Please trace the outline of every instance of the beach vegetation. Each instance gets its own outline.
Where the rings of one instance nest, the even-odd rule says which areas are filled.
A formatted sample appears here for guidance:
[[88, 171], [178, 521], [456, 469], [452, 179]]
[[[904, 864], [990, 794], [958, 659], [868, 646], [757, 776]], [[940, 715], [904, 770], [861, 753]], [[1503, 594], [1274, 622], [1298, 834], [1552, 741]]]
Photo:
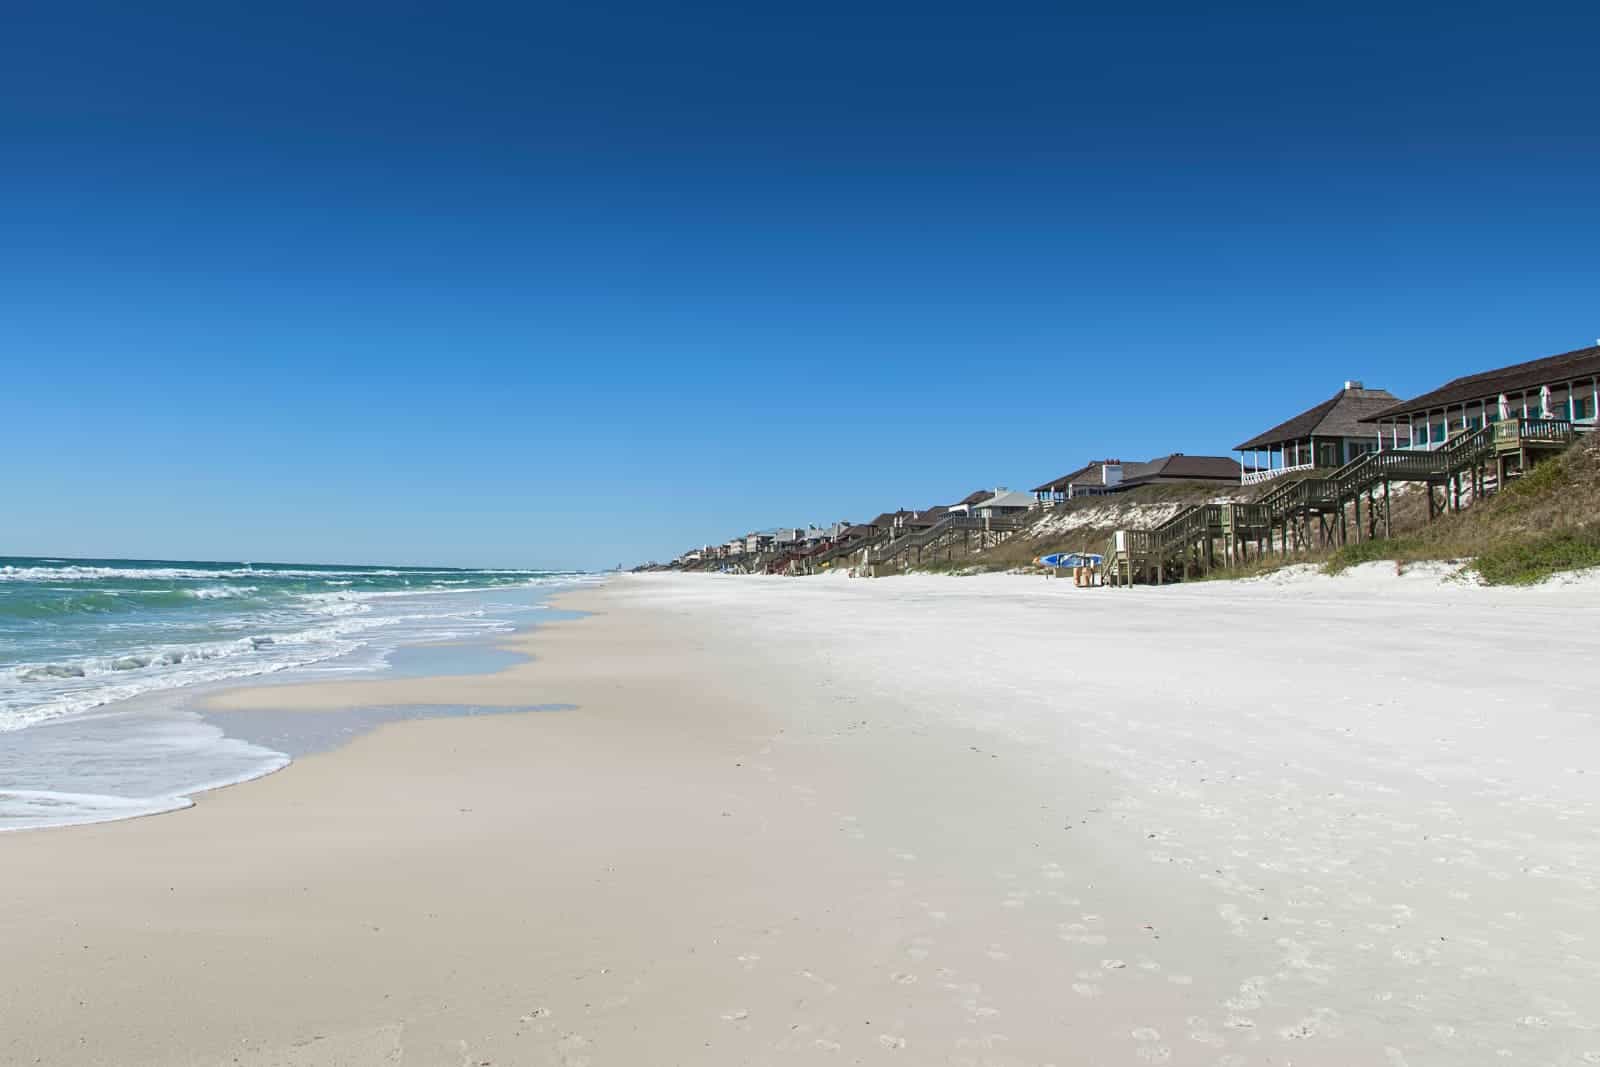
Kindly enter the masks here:
[[1430, 524], [1419, 515], [1407, 515], [1405, 531], [1392, 538], [1351, 543], [1327, 552], [1322, 561], [1326, 573], [1336, 574], [1353, 566], [1376, 561], [1393, 561], [1398, 565], [1425, 561], [1469, 560], [1469, 567], [1486, 585], [1533, 584], [1561, 572], [1600, 566], [1600, 458], [1600, 442], [1592, 439], [1578, 442], [1561, 455], [1538, 464], [1491, 497], [1459, 513], [1442, 516]]

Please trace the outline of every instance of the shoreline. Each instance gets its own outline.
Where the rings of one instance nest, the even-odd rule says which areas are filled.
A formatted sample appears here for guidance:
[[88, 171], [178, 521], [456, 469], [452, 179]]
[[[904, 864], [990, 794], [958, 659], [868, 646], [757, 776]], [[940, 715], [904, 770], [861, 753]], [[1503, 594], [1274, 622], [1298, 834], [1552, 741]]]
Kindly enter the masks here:
[[[296, 668], [210, 680], [172, 689], [157, 688], [74, 714], [54, 716], [2, 735], [8, 745], [0, 750], [0, 802], [0, 835], [77, 827], [186, 810], [206, 794], [244, 784], [281, 771], [293, 761], [340, 744], [389, 720], [423, 716], [456, 717], [496, 710], [445, 703], [436, 708], [350, 706], [343, 710], [342, 723], [276, 722], [270, 697], [248, 717], [220, 715], [209, 705], [214, 696], [241, 688], [259, 694], [342, 679], [449, 677], [491, 673], [528, 660], [512, 641], [572, 613], [552, 609], [545, 594], [520, 621], [508, 615], [504, 631], [413, 642], [364, 644], [334, 657]], [[524, 596], [520, 587], [509, 587], [499, 595]], [[589, 582], [567, 586], [576, 592]]]
[[[1583, 995], [1600, 967], [1581, 934], [1596, 921], [1600, 845], [1580, 831], [1600, 809], [1583, 678], [1565, 672], [1599, 610], [1575, 591], [1552, 597], [1416, 587], [1386, 600], [1299, 588], [1074, 594], [1015, 579], [811, 583], [647, 576], [562, 595], [591, 615], [537, 628], [519, 641], [535, 658], [491, 676], [325, 682], [232, 693], [223, 702], [317, 709], [406, 692], [412, 703], [561, 701], [576, 711], [394, 723], [171, 815], [1, 838], [0, 932], [15, 960], [0, 990], [27, 1025], [0, 1035], [0, 1060], [119, 1064], [554, 1063], [940, 1062], [1405, 1063], [1589, 1062], [1600, 1017]], [[1466, 632], [1457, 671], [1439, 657], [1443, 613]], [[1371, 648], [1354, 686], [1347, 658]], [[1295, 699], [1269, 687], [1271, 677], [1293, 679]]]

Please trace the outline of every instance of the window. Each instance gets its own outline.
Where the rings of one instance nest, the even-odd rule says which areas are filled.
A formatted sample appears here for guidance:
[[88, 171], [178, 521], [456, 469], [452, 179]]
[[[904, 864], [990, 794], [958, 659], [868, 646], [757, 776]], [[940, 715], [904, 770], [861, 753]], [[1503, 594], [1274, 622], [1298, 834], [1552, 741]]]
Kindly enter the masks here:
[[1594, 399], [1592, 395], [1574, 397], [1572, 403], [1573, 409], [1572, 418], [1575, 420], [1595, 418]]

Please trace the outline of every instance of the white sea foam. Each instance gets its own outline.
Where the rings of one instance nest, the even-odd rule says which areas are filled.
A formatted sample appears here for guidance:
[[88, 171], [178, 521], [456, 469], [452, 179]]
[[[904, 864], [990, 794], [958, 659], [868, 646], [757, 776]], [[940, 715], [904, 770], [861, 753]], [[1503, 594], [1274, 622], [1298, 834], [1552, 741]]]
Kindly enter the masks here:
[[[288, 594], [265, 606], [206, 619], [204, 636], [191, 633], [165, 642], [160, 630], [149, 633], [149, 642], [110, 647], [97, 654], [72, 654], [70, 643], [49, 656], [29, 657], [0, 668], [0, 734], [81, 713], [146, 693], [264, 675], [340, 660], [339, 670], [380, 669], [385, 649], [408, 643], [434, 642], [513, 629], [512, 618], [528, 608], [513, 598], [519, 588], [582, 584], [599, 580], [598, 576], [540, 576], [483, 590], [459, 587], [361, 591], [347, 588]], [[186, 596], [208, 601], [239, 600], [257, 594], [259, 586], [219, 583], [187, 591]], [[99, 581], [118, 568], [73, 567], [53, 569], [92, 572]], [[102, 634], [115, 633], [116, 622], [98, 623]], [[154, 569], [128, 571], [148, 578]], [[369, 647], [373, 654], [353, 655]], [[183, 568], [169, 568], [177, 578]]]
[[[187, 807], [196, 792], [269, 773], [289, 762], [282, 753], [225, 735], [168, 692], [292, 671], [359, 673], [384, 669], [395, 648], [507, 632], [544, 605], [530, 587], [586, 584], [603, 578], [541, 574], [487, 588], [329, 589], [325, 571], [310, 586], [272, 592], [269, 583], [228, 581], [207, 570], [210, 580], [160, 603], [155, 614], [128, 622], [125, 614], [95, 617], [79, 630], [92, 640], [41, 640], [32, 661], [8, 663], [0, 673], [0, 830], [118, 819]], [[63, 568], [94, 573], [60, 580], [81, 595], [114, 578], [109, 568]], [[176, 581], [155, 581], [140, 593], [177, 592]], [[485, 579], [457, 573], [451, 577], [477, 584]]]
[[229, 599], [249, 596], [259, 592], [259, 586], [226, 586], [220, 585], [203, 587], [187, 590], [186, 594], [198, 600]]
[[525, 575], [534, 581], [547, 580], [564, 581], [579, 577], [576, 573], [521, 570], [487, 570], [467, 572], [443, 569], [406, 569], [318, 570], [291, 568], [256, 568], [249, 565], [228, 569], [170, 567], [131, 568], [72, 564], [60, 566], [0, 566], [0, 581], [25, 582], [77, 581], [86, 580], [220, 579], [283, 578], [322, 580], [334, 578], [415, 577], [443, 576], [458, 577], [464, 573], [509, 576]]
[[171, 811], [191, 806], [193, 794], [259, 777], [286, 766], [290, 759], [282, 753], [232, 737], [191, 711], [98, 714], [70, 722], [49, 724], [14, 735], [0, 751], [0, 831], [97, 822]]
[[130, 650], [113, 656], [89, 657], [54, 663], [24, 663], [0, 670], [0, 734], [79, 713], [150, 692], [282, 672], [347, 656], [382, 637], [390, 643], [445, 641], [481, 633], [510, 631], [515, 625], [506, 617], [491, 617], [481, 606], [442, 611], [376, 612], [366, 599], [390, 594], [305, 594], [309, 612], [328, 621], [286, 632], [255, 633], [228, 640]]

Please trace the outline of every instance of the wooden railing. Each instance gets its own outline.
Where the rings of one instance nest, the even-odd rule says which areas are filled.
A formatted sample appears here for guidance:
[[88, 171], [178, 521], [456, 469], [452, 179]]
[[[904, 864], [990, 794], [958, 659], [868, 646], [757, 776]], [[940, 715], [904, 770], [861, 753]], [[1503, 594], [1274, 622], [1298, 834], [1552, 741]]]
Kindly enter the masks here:
[[1023, 529], [1030, 520], [1021, 517], [999, 516], [988, 518], [974, 517], [963, 514], [946, 515], [931, 527], [903, 535], [874, 550], [868, 560], [873, 563], [889, 562], [908, 551], [928, 545], [948, 533], [961, 530], [990, 532], [1013, 533]]
[[[1570, 442], [1579, 430], [1571, 420], [1518, 418], [1501, 421], [1462, 433], [1432, 449], [1401, 449], [1366, 453], [1323, 477], [1300, 477], [1276, 487], [1252, 504], [1203, 504], [1185, 509], [1153, 530], [1118, 530], [1107, 543], [1106, 566], [1152, 562], [1161, 565], [1180, 554], [1189, 544], [1229, 525], [1236, 529], [1271, 527], [1297, 514], [1338, 510], [1379, 484], [1391, 480], [1437, 482], [1471, 470], [1506, 448], [1519, 448], [1530, 442], [1558, 444]], [[1274, 470], [1273, 475], [1305, 472], [1310, 466]]]
[[1241, 472], [1241, 484], [1246, 485], [1260, 484], [1277, 478], [1286, 475], [1308, 471], [1314, 469], [1314, 464], [1310, 463], [1245, 472]]

